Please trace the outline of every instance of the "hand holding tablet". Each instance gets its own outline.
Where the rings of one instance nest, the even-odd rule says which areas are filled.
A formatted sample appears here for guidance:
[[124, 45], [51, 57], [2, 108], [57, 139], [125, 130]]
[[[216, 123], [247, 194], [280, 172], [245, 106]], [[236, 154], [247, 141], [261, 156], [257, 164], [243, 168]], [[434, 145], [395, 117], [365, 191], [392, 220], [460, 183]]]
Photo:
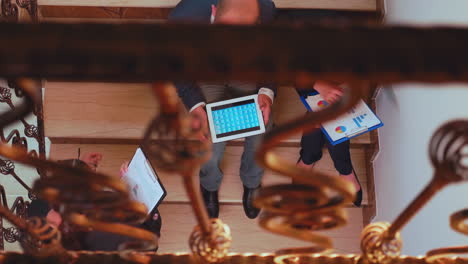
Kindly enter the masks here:
[[261, 134], [265, 132], [265, 126], [263, 121], [262, 112], [259, 107], [258, 100], [258, 95], [252, 95], [208, 104], [207, 103], [206, 108], [211, 136], [213, 143], [221, 142], [251, 136]]

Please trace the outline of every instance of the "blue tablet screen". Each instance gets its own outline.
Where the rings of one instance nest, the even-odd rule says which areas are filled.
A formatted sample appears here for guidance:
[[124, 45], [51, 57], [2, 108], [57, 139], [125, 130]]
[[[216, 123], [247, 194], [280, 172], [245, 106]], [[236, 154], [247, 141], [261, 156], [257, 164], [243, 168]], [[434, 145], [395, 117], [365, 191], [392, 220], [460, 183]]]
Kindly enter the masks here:
[[254, 99], [218, 106], [212, 108], [213, 121], [216, 135], [219, 138], [233, 135], [252, 131], [259, 130], [260, 126], [258, 118], [256, 105]]

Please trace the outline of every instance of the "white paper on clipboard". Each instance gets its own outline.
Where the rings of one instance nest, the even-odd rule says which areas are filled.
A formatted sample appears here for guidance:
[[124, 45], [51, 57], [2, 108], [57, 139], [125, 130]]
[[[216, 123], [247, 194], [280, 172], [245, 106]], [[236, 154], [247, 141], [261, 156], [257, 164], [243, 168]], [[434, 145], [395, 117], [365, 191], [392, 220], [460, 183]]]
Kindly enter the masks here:
[[153, 209], [166, 194], [164, 188], [159, 181], [157, 175], [148, 161], [142, 150], [138, 148], [128, 167], [128, 171], [122, 180], [126, 181], [129, 187], [131, 199], [145, 204], [148, 210], [148, 214]]
[[[336, 141], [346, 137], [350, 138], [354, 136], [370, 130], [375, 127], [382, 124], [381, 120], [375, 115], [363, 100], [360, 100], [352, 109], [334, 120], [323, 123], [322, 126], [324, 128], [331, 140]], [[319, 93], [313, 96], [309, 96], [305, 99], [312, 111], [317, 112], [328, 106], [328, 104]]]

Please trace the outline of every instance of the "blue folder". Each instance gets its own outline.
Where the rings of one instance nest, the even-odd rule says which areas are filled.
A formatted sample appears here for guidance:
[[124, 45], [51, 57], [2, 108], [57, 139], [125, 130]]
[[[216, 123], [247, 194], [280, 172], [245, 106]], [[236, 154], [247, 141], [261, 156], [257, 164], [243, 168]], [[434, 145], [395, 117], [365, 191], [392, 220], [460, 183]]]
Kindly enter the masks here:
[[[328, 140], [333, 146], [361, 135], [367, 133], [384, 125], [380, 118], [377, 116], [375, 114], [371, 109], [370, 111], [379, 121], [379, 123], [371, 127], [367, 127], [367, 129], [361, 132], [353, 134], [349, 136], [345, 135], [345, 136], [339, 139], [334, 141], [331, 137], [328, 131], [322, 126], [321, 125], [321, 129]], [[306, 100], [307, 97], [311, 96], [315, 96], [319, 94], [319, 93], [314, 90], [308, 90], [306, 91], [302, 90], [298, 92], [301, 100], [304, 105], [307, 109], [309, 111], [313, 111], [311, 107], [307, 101]], [[357, 123], [356, 118], [353, 118], [353, 121], [359, 126], [358, 121]]]

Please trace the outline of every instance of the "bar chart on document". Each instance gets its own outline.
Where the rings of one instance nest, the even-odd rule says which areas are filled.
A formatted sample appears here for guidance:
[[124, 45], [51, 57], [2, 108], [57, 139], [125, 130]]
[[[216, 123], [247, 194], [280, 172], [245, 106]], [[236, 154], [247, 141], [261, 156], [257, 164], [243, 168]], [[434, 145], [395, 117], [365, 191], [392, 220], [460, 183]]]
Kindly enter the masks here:
[[[376, 116], [363, 100], [360, 100], [359, 103], [346, 113], [334, 120], [322, 124], [322, 127], [330, 142], [334, 145], [382, 126], [384, 126], [380, 119]], [[328, 104], [319, 93], [314, 95], [309, 95], [302, 100], [310, 110], [316, 112], [324, 109]]]

